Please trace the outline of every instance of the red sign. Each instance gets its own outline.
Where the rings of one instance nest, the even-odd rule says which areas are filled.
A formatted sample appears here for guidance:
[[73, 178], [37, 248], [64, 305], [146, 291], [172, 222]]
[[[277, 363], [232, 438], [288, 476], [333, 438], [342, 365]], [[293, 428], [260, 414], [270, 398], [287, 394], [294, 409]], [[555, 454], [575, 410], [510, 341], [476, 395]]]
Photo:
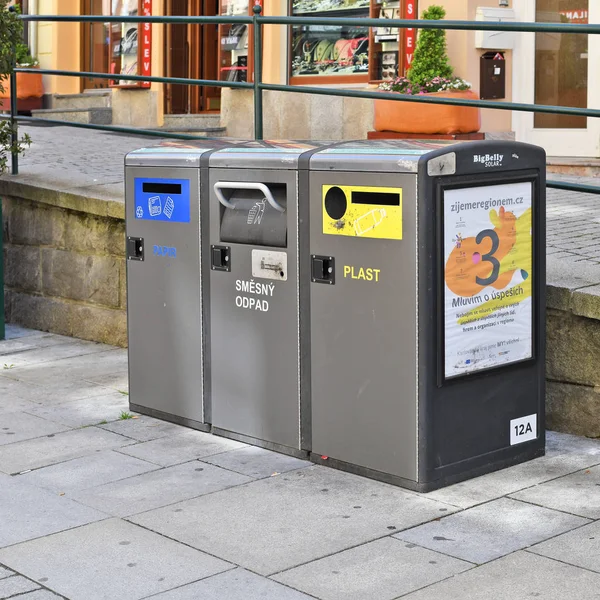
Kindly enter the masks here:
[[560, 11], [560, 15], [566, 18], [569, 23], [573, 23], [588, 24], [589, 18], [588, 10], [584, 9], [571, 9], [573, 10]]
[[[140, 54], [141, 68], [138, 73], [143, 76], [151, 76], [151, 65], [152, 43], [152, 23], [141, 23], [142, 32], [141, 55]], [[142, 0], [142, 12], [144, 16], [152, 16], [152, 0]], [[144, 88], [151, 88], [151, 82], [143, 82], [140, 86]]]
[[[405, 29], [403, 46], [404, 66], [404, 71], [406, 72], [410, 69], [414, 55], [414, 51], [416, 40], [416, 30], [412, 28]], [[405, 7], [404, 19], [416, 19], [416, 6], [417, 0], [406, 0]]]

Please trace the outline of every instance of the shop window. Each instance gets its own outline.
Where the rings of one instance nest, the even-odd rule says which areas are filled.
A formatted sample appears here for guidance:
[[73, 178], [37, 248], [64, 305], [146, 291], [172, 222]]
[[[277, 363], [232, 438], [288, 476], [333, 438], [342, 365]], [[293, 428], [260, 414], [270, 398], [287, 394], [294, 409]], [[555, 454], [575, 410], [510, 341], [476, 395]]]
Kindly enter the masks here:
[[[372, 29], [359, 26], [291, 26], [290, 68], [290, 84], [344, 83], [378, 81], [394, 78], [405, 73], [410, 49], [404, 46], [408, 42], [411, 46], [414, 42], [414, 31], [404, 32], [396, 28], [382, 27]], [[416, 16], [416, 0], [290, 0], [290, 13], [294, 16], [315, 16], [347, 18], [412, 18]]]
[[[219, 26], [219, 80], [226, 81], [248, 82], [252, 80], [251, 74], [252, 70], [252, 29], [249, 25], [223, 24]], [[244, 16], [253, 14], [249, 0], [221, 0], [220, 14], [227, 16]]]
[[[102, 73], [110, 73], [115, 75], [115, 80], [95, 79], [83, 79], [83, 89], [106, 87], [150, 87], [149, 83], [120, 80], [117, 75], [151, 75], [151, 24], [119, 23], [83, 23], [82, 28], [82, 42], [84, 70]], [[82, 15], [95, 15], [136, 16], [140, 14], [152, 15], [152, 0], [84, 0], [82, 7]]]
[[[311, 26], [301, 25], [291, 27], [291, 54], [290, 77], [291, 83], [324, 83], [328, 81], [369, 81], [369, 29], [365, 27], [331, 26]], [[291, 15], [296, 16], [344, 17], [348, 18], [369, 17], [371, 0], [291, 0]]]

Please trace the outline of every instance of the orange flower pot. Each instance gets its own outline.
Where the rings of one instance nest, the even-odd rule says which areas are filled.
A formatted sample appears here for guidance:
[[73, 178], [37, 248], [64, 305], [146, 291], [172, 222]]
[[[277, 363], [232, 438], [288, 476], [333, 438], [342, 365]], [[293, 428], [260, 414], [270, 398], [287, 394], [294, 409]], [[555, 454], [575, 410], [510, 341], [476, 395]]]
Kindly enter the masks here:
[[[32, 67], [28, 73], [20, 72], [17, 73], [17, 98], [20, 99], [40, 98], [43, 96], [44, 92], [42, 80], [42, 74], [36, 71], [37, 67]], [[10, 100], [10, 83], [8, 78], [2, 78], [2, 84], [5, 90], [0, 93], [0, 98]]]
[[[473, 133], [479, 131], [481, 124], [480, 109], [475, 107], [429, 104], [410, 102], [381, 100], [377, 99], [375, 103], [375, 130], [417, 134], [460, 134]], [[470, 90], [465, 91], [448, 91], [425, 94], [430, 97], [465, 99], [475, 100], [479, 99], [477, 94]]]

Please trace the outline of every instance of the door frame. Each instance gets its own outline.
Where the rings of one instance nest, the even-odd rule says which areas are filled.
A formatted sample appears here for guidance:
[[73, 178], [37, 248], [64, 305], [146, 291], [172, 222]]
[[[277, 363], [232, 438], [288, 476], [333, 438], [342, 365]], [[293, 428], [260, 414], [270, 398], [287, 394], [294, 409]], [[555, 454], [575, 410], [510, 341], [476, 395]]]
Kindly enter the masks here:
[[[584, 157], [600, 157], [600, 119], [589, 116], [586, 129], [535, 129], [534, 124], [534, 113], [514, 111], [512, 118], [512, 128], [515, 132], [517, 140], [530, 143], [544, 147], [549, 156]], [[513, 102], [533, 104], [535, 99], [535, 86], [531, 84], [535, 79], [535, 33], [518, 33], [515, 40], [513, 78]], [[588, 35], [588, 108], [600, 109], [600, 78], [593, 75], [600, 72], [600, 36]], [[514, 0], [513, 5], [518, 22], [534, 22], [536, 14], [536, 0]], [[600, 23], [600, 3], [589, 0], [589, 23]]]
[[[213, 57], [207, 49], [211, 39], [211, 33], [210, 29], [215, 28], [212, 32], [213, 40], [218, 40], [217, 33], [217, 26], [208, 24], [200, 26], [188, 24], [187, 29], [187, 43], [188, 47], [187, 68], [187, 77], [198, 79], [217, 79], [218, 68], [217, 59], [218, 51]], [[219, 112], [219, 109], [211, 108], [211, 99], [220, 97], [220, 88], [216, 87], [194, 86], [188, 86], [187, 99], [187, 113], [182, 114], [198, 114]], [[215, 16], [219, 13], [219, 3], [214, 0], [188, 0], [188, 15], [204, 15], [213, 16], [210, 8], [212, 2], [216, 5]], [[167, 76], [171, 76], [171, 70], [169, 42], [171, 38], [170, 28], [168, 24], [165, 29], [164, 44], [164, 70]], [[164, 84], [164, 104], [166, 114], [171, 114], [171, 103], [170, 96], [172, 84]], [[168, 17], [171, 13], [171, 0], [164, 0], [164, 14]]]

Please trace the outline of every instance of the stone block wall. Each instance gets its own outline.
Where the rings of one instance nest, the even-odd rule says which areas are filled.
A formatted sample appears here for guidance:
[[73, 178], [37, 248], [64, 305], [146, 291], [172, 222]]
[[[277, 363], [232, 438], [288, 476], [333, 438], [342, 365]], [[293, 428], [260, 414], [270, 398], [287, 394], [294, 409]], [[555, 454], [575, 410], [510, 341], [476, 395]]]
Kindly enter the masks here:
[[[547, 427], [552, 430], [595, 438], [600, 438], [600, 309], [600, 301], [599, 290], [590, 288], [588, 292], [581, 290], [571, 294], [564, 290], [562, 296], [568, 296], [568, 302], [555, 302], [557, 290], [550, 288], [547, 321], [547, 374], [546, 409]], [[553, 307], [561, 304], [560, 308]]]
[[127, 345], [126, 312], [126, 277], [124, 253], [125, 233], [124, 220], [5, 195], [3, 202], [5, 289], [6, 321], [32, 328], [120, 346]]

